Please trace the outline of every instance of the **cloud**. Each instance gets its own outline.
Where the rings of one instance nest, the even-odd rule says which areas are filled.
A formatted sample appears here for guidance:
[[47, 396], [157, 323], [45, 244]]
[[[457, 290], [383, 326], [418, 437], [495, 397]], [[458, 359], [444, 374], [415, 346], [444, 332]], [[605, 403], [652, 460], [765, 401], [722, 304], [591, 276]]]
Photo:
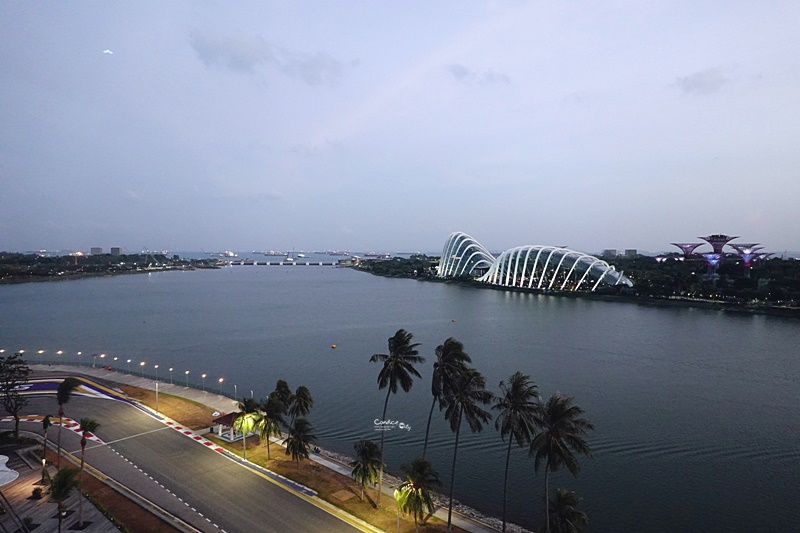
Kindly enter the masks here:
[[[191, 31], [190, 42], [198, 57], [207, 67], [222, 67], [235, 72], [253, 72], [258, 65], [263, 65], [313, 86], [325, 84], [332, 85], [338, 82], [345, 73], [347, 65], [327, 54], [322, 52], [311, 54], [291, 50], [271, 43], [258, 36], [232, 38], [199, 31]], [[358, 62], [351, 62], [350, 66], [355, 66]]]
[[136, 203], [140, 202], [142, 200], [140, 195], [136, 192], [132, 190], [129, 189], [125, 191], [125, 197], [128, 201]]
[[311, 85], [327, 84], [332, 85], [339, 81], [345, 72], [345, 64], [324, 53], [308, 54], [295, 52], [282, 48], [277, 48], [278, 52], [275, 57], [279, 70], [291, 77], [300, 79]]
[[712, 68], [694, 73], [687, 76], [676, 78], [674, 85], [687, 94], [704, 95], [712, 94], [720, 90], [724, 85], [729, 84], [731, 80], [727, 78], [721, 70], [716, 68]]
[[465, 66], [460, 64], [450, 64], [445, 67], [448, 72], [457, 80], [464, 83], [493, 84], [497, 83], [508, 84], [511, 80], [509, 76], [503, 73], [498, 73], [490, 69], [482, 73], [477, 73]]
[[192, 31], [190, 35], [190, 42], [198, 57], [207, 66], [222, 66], [232, 71], [243, 72], [252, 71], [258, 64], [273, 61], [270, 44], [258, 37], [251, 37], [227, 38], [205, 32]]

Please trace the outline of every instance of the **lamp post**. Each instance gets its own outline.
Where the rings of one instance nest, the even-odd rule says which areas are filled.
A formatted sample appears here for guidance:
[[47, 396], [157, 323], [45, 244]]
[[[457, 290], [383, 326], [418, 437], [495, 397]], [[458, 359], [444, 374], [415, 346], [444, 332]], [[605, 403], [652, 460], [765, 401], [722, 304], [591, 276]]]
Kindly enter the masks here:
[[204, 373], [201, 377], [202, 377], [202, 390], [205, 391], [205, 380], [207, 376], [208, 375]]
[[157, 415], [159, 412], [159, 384], [157, 380], [155, 384], [156, 402], [156, 409]]
[[170, 383], [172, 386], [173, 382], [173, 368], [171, 367], [169, 368], [170, 376]]
[[250, 390], [251, 395], [251, 399], [253, 399], [254, 396], [253, 391], [254, 390]]
[[140, 364], [140, 373], [141, 377], [144, 377], [143, 371], [144, 372], [145, 361], [142, 361]]
[[92, 354], [93, 361], [92, 364], [92, 368], [95, 368], [96, 366], [96, 359], [98, 355], [99, 354]]
[[155, 379], [157, 383], [158, 381], [158, 371], [159, 365], [157, 364], [154, 365], [155, 373]]
[[234, 384], [234, 400], [237, 400], [238, 398], [237, 386], [238, 385]]
[[[100, 358], [103, 359], [107, 356], [106, 355], [105, 353], [101, 354], [100, 353]], [[104, 366], [102, 362], [101, 363], [101, 367], [103, 367]]]
[[190, 371], [188, 370], [185, 371], [186, 377], [186, 386], [188, 389], [189, 385], [189, 375]]
[[127, 370], [128, 374], [131, 374], [130, 367], [131, 359], [127, 359]]
[[223, 388], [223, 384], [224, 378], [220, 377], [218, 381], [219, 383], [219, 391], [220, 395], [224, 395]]

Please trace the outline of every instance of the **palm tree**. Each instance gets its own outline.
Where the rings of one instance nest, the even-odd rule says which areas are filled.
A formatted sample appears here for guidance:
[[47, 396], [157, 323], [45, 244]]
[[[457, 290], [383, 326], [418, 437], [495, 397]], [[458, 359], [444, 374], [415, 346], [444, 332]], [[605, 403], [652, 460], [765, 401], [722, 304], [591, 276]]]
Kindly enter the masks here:
[[[87, 442], [87, 434], [89, 436], [96, 431], [100, 424], [96, 421], [90, 418], [82, 418], [80, 421], [80, 427], [82, 434], [80, 443], [81, 445], [80, 482], [80, 486], [82, 489], [82, 484], [84, 468], [84, 463], [85, 449]], [[79, 497], [79, 528], [83, 529], [83, 521], [82, 504], [83, 498]]]
[[51, 415], [45, 415], [43, 419], [42, 418], [43, 433], [42, 468], [42, 481], [44, 481], [45, 477], [46, 452], [47, 448], [47, 437], [49, 428], [52, 424], [51, 419]]
[[[276, 382], [276, 388], [270, 395], [278, 398], [283, 404], [284, 408], [288, 410], [288, 408], [292, 395], [291, 391], [286, 381], [281, 379]], [[283, 414], [287, 414], [286, 412]]]
[[259, 432], [259, 438], [265, 439], [268, 453], [268, 460], [270, 460], [270, 437], [279, 437], [282, 435], [280, 425], [284, 423], [283, 414], [285, 411], [285, 406], [276, 395], [271, 394], [264, 401], [261, 406], [262, 415], [256, 424], [256, 428]]
[[[534, 467], [537, 472], [543, 460], [545, 461], [545, 503], [549, 502], [549, 473], [556, 471], [563, 465], [575, 476], [580, 472], [580, 466], [574, 453], [580, 453], [590, 456], [590, 449], [582, 437], [594, 427], [587, 419], [581, 417], [583, 410], [579, 407], [572, 404], [572, 398], [555, 393], [549, 399], [546, 404], [540, 405], [537, 420], [537, 424], [541, 431], [531, 441], [529, 454], [534, 457]], [[549, 533], [549, 513], [545, 512], [546, 524], [545, 533]]]
[[508, 436], [508, 442], [503, 491], [503, 510], [502, 515], [503, 533], [506, 529], [506, 510], [508, 473], [512, 441], [516, 440], [519, 447], [525, 446], [533, 437], [538, 406], [538, 394], [536, 385], [532, 383], [530, 377], [519, 372], [515, 372], [507, 381], [500, 381], [501, 396], [496, 397], [492, 409], [499, 411], [495, 424], [496, 429], [500, 431], [503, 440]]
[[435, 508], [432, 495], [433, 487], [441, 484], [437, 472], [427, 460], [420, 458], [413, 460], [410, 466], [401, 465], [406, 478], [398, 487], [395, 492], [395, 497], [399, 508], [405, 514], [411, 513], [414, 517], [415, 531], [418, 531], [418, 524], [427, 513], [433, 513]]
[[379, 469], [382, 463], [382, 459], [378, 445], [373, 440], [360, 439], [354, 446], [356, 460], [349, 463], [352, 468], [352, 477], [361, 487], [361, 493], [360, 497], [363, 502], [364, 499], [364, 491], [367, 484], [374, 485], [377, 480]]
[[57, 389], [56, 396], [59, 407], [58, 413], [59, 419], [59, 430], [57, 440], [57, 447], [58, 451], [57, 458], [57, 468], [60, 468], [61, 450], [61, 435], [63, 427], [64, 405], [68, 403], [74, 391], [80, 386], [81, 382], [77, 378], [71, 377], [66, 377], [59, 385]]
[[293, 424], [296, 418], [308, 416], [313, 405], [313, 399], [308, 388], [304, 386], [299, 386], [296, 390], [294, 394], [290, 396], [287, 407], [287, 411], [291, 418], [291, 423]]
[[[388, 388], [383, 410], [382, 420], [386, 420], [386, 413], [390, 394], [397, 393], [398, 383], [404, 392], [409, 392], [413, 383], [413, 376], [422, 377], [413, 365], [424, 363], [424, 358], [418, 355], [418, 343], [411, 343], [413, 335], [400, 328], [388, 341], [389, 354], [375, 354], [370, 357], [370, 362], [383, 362], [378, 378], [379, 390]], [[377, 505], [380, 505], [384, 464], [381, 462]], [[380, 455], [384, 458], [384, 446], [385, 432], [381, 431]]]
[[587, 525], [589, 521], [587, 514], [577, 509], [580, 500], [574, 492], [562, 488], [558, 488], [555, 497], [549, 504], [548, 513], [549, 520], [553, 528], [553, 533], [580, 533], [583, 531], [581, 527]]
[[60, 533], [61, 531], [63, 517], [66, 512], [65, 502], [71, 494], [74, 489], [78, 486], [78, 481], [76, 477], [79, 471], [76, 467], [66, 467], [62, 469], [59, 469], [50, 482], [50, 486], [49, 493], [52, 499], [56, 501], [58, 505], [58, 532]]
[[243, 437], [243, 452], [244, 460], [246, 460], [246, 448], [247, 436], [254, 428], [258, 422], [261, 416], [258, 403], [255, 399], [245, 397], [238, 404], [239, 411], [234, 419], [233, 427], [242, 433]]
[[433, 398], [426, 429], [422, 458], [426, 457], [427, 447], [432, 416], [436, 404], [438, 401], [440, 410], [445, 407], [444, 401], [450, 393], [457, 375], [466, 368], [467, 363], [471, 363], [471, 358], [464, 352], [463, 344], [451, 336], [442, 344], [435, 349], [436, 361], [433, 366], [431, 389]]
[[313, 428], [312, 424], [306, 418], [297, 418], [294, 422], [284, 443], [286, 446], [286, 455], [291, 455], [292, 459], [297, 462], [297, 467], [298, 473], [300, 461], [309, 457], [309, 450], [311, 446], [316, 440], [316, 436], [312, 434]]
[[463, 373], [459, 374], [454, 384], [454, 388], [446, 399], [447, 405], [445, 417], [450, 423], [451, 429], [456, 435], [451, 473], [451, 484], [449, 498], [448, 525], [448, 531], [452, 531], [452, 509], [455, 469], [460, 430], [462, 419], [466, 419], [473, 433], [482, 431], [483, 425], [491, 419], [490, 413], [481, 408], [478, 404], [485, 405], [490, 403], [493, 396], [491, 392], [485, 389], [485, 379], [482, 374], [473, 368], [467, 368]]

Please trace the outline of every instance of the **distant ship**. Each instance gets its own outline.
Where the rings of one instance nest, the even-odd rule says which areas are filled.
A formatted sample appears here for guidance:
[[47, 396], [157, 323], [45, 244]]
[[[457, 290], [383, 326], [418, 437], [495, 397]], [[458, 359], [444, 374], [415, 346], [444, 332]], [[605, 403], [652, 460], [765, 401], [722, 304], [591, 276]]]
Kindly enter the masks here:
[[273, 250], [269, 250], [267, 251], [263, 251], [259, 252], [255, 251], [253, 253], [262, 255], [267, 256], [285, 256], [286, 254], [285, 252]]
[[223, 252], [208, 252], [208, 255], [215, 257], [234, 258], [238, 257], [239, 256], [232, 251], [228, 250], [227, 250]]

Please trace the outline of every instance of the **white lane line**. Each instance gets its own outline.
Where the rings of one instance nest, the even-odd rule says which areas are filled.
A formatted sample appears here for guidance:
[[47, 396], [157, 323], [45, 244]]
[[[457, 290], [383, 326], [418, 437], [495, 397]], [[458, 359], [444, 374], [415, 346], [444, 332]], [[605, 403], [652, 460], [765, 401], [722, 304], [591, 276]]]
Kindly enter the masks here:
[[145, 435], [169, 429], [167, 426], [160, 428], [130, 436], [121, 438], [116, 440], [107, 442], [107, 445], [139, 437]]

